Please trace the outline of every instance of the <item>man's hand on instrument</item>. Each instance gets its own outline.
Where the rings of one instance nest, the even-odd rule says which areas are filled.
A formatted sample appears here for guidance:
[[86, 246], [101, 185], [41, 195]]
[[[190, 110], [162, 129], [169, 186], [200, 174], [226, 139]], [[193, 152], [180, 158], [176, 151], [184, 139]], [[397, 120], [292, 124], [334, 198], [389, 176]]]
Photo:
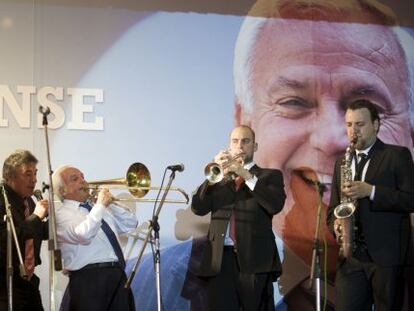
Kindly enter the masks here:
[[[214, 162], [218, 164], [219, 166], [224, 167], [226, 166], [228, 162], [231, 158], [231, 156], [228, 150], [221, 150], [214, 158]], [[229, 172], [228, 168], [224, 168], [224, 175], [225, 175]]]
[[372, 189], [373, 186], [365, 182], [361, 181], [352, 181], [344, 184], [342, 191], [344, 195], [352, 199], [352, 200], [356, 200], [361, 198], [368, 197], [370, 196]]
[[335, 219], [334, 221], [334, 225], [333, 227], [335, 236], [337, 243], [339, 243], [341, 242], [340, 239], [342, 235], [342, 226], [339, 219]]
[[97, 198], [97, 203], [104, 205], [106, 207], [110, 204], [111, 204], [114, 198], [113, 197], [111, 193], [107, 187], [105, 187], [100, 190], [100, 191]]

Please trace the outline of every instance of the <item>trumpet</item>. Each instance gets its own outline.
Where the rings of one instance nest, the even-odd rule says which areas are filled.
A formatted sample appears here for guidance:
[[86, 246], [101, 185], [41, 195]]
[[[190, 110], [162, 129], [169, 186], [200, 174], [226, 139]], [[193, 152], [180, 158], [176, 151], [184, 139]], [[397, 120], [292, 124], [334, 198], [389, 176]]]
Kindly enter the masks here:
[[[150, 198], [144, 199], [143, 197], [151, 190], [167, 190], [163, 187], [157, 187], [151, 186], [151, 179], [150, 172], [144, 164], [136, 162], [129, 166], [125, 178], [120, 178], [100, 180], [89, 182], [89, 189], [92, 193], [98, 191], [103, 186], [107, 186], [112, 189], [127, 189], [134, 198], [114, 198], [113, 202], [145, 202], [149, 203], [154, 202], [158, 203], [161, 199], [154, 199]], [[188, 194], [183, 190], [179, 188], [171, 188], [168, 190], [178, 192], [184, 196], [185, 200], [174, 200], [168, 199], [164, 201], [167, 203], [188, 204], [189, 200]]]
[[242, 152], [232, 157], [222, 165], [219, 164], [214, 162], [211, 162], [206, 165], [204, 169], [204, 174], [206, 178], [210, 183], [214, 184], [219, 182], [223, 180], [225, 176], [224, 171], [225, 169], [229, 167], [241, 157], [245, 154]]

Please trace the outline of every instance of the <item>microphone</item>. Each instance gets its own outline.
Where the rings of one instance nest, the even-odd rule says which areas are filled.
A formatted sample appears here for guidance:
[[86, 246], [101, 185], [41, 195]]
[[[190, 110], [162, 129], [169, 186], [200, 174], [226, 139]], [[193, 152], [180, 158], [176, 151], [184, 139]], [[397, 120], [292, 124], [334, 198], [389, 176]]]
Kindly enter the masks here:
[[[5, 181], [4, 180], [0, 180], [0, 188], [3, 195], [5, 194], [6, 190], [4, 186], [5, 185]], [[1, 196], [1, 192], [0, 194]]]
[[49, 107], [46, 108], [46, 110], [43, 106], [39, 106], [39, 112], [45, 116], [47, 116], [51, 112]]
[[180, 172], [184, 171], [184, 164], [181, 163], [179, 164], [167, 166], [167, 169], [174, 171], [176, 171]]
[[326, 184], [324, 183], [322, 183], [318, 181], [314, 181], [314, 186], [315, 184], [318, 188], [321, 193], [322, 191], [322, 193], [327, 191], [328, 189]]
[[322, 183], [317, 180], [307, 179], [309, 178], [304, 178], [304, 181], [308, 184], [313, 185], [317, 187], [318, 187], [319, 191], [322, 192], [326, 192], [328, 189], [326, 184]]
[[300, 175], [305, 182], [306, 183], [310, 185], [316, 186], [319, 190], [320, 193], [326, 192], [328, 189], [326, 184], [324, 183], [322, 183], [317, 180], [315, 180], [307, 176], [306, 177], [304, 172], [300, 172], [302, 173]]
[[35, 191], [34, 189], [33, 196], [37, 199], [35, 200], [39, 201], [43, 200], [43, 198], [41, 190], [37, 189]]

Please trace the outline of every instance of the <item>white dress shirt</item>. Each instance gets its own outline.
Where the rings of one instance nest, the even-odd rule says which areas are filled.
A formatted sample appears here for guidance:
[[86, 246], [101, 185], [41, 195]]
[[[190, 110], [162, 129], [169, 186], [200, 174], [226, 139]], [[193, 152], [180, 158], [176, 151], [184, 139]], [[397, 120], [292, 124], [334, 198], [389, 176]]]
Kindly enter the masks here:
[[[224, 245], [228, 246], [232, 246], [235, 244], [234, 243], [230, 236], [230, 220], [229, 223], [228, 223], [225, 236]], [[253, 175], [252, 179], [246, 180], [244, 182], [248, 187], [251, 191], [253, 191], [258, 180], [257, 176]], [[244, 169], [249, 170], [256, 164], [253, 162], [251, 162], [244, 165]]]
[[72, 271], [80, 269], [86, 265], [94, 263], [119, 261], [106, 235], [101, 228], [102, 218], [106, 221], [117, 237], [119, 234], [134, 230], [138, 223], [136, 216], [128, 211], [113, 204], [106, 208], [101, 204], [95, 204], [89, 213], [87, 209], [79, 206], [81, 202], [70, 200], [64, 200], [62, 204], [56, 208], [56, 226], [58, 246], [61, 250], [63, 261], [65, 271]]
[[[374, 144], [373, 144], [367, 148], [363, 150], [355, 150], [356, 156], [356, 158], [352, 159], [352, 163], [351, 167], [352, 171], [352, 176], [353, 180], [355, 178], [356, 170], [356, 160], [361, 152], [367, 155], [368, 155], [370, 151]], [[370, 161], [370, 159], [368, 159], [367, 162], [366, 162], [361, 175], [361, 181], [365, 181], [365, 177]], [[369, 197], [371, 201], [374, 199], [375, 193], [375, 186], [374, 184]]]

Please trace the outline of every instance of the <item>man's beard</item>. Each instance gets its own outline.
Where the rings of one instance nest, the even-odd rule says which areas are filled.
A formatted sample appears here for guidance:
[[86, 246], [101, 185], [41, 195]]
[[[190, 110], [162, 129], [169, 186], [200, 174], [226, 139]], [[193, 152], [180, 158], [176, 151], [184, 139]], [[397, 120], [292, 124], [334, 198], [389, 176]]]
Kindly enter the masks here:
[[250, 157], [244, 157], [243, 162], [244, 160], [244, 165], [252, 162], [253, 160], [253, 156], [248, 156]]

